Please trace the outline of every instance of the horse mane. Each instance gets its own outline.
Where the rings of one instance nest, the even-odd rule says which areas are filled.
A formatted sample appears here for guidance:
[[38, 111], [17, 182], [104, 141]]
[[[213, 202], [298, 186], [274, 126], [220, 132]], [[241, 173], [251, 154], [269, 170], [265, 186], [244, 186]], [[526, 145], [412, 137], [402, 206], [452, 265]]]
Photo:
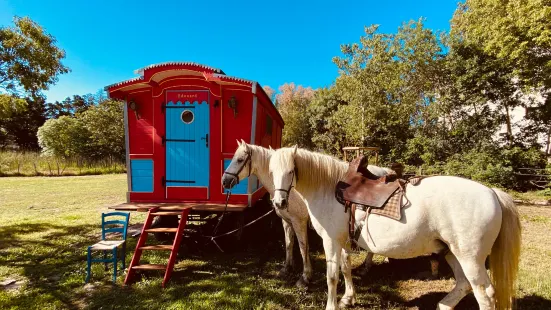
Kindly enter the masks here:
[[296, 153], [294, 148], [281, 148], [276, 151], [278, 156], [273, 157], [279, 161], [275, 163], [279, 169], [296, 165], [298, 177], [298, 181], [296, 185], [297, 191], [302, 192], [314, 191], [322, 187], [327, 189], [333, 191], [338, 181], [342, 179], [348, 168], [348, 163], [340, 160], [328, 155], [313, 152], [303, 149], [298, 149]]
[[[304, 192], [315, 191], [321, 187], [332, 192], [339, 181], [343, 179], [349, 167], [349, 163], [329, 155], [314, 152], [299, 148], [294, 155], [295, 149], [287, 147], [277, 150], [278, 156], [274, 157], [280, 162], [276, 162], [277, 168], [290, 167], [296, 165], [298, 177], [298, 181], [296, 185], [298, 192]], [[396, 173], [391, 169], [372, 165], [368, 165], [368, 169], [376, 176], [381, 177], [389, 174]]]
[[[243, 144], [240, 148], [245, 146], [249, 149], [251, 153], [252, 159], [257, 165], [267, 165], [269, 161], [268, 162], [269, 158], [273, 152], [273, 151], [268, 149], [261, 146], [250, 144]], [[254, 158], [258, 156], [259, 155], [260, 159], [259, 161], [258, 158]]]

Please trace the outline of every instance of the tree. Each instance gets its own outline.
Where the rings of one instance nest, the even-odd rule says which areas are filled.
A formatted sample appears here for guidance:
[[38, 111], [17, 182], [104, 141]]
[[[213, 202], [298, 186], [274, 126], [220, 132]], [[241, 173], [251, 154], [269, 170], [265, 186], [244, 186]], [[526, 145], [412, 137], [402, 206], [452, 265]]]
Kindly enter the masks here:
[[347, 144], [357, 146], [381, 146], [381, 153], [391, 160], [401, 157], [405, 149], [407, 140], [428, 129], [437, 119], [432, 107], [436, 99], [435, 89], [440, 75], [439, 63], [444, 56], [441, 43], [432, 31], [424, 27], [422, 19], [403, 24], [395, 34], [378, 33], [378, 26], [365, 27], [365, 36], [360, 38], [360, 43], [341, 45], [341, 50], [344, 55], [333, 60], [341, 72], [335, 83], [335, 92], [346, 105], [341, 105], [335, 113], [335, 118], [345, 133]]
[[108, 158], [112, 160], [123, 161], [125, 157], [125, 144], [123, 114], [122, 106], [119, 102], [107, 100], [95, 105], [93, 105], [83, 112], [68, 116], [61, 116], [57, 118], [48, 119], [43, 126], [38, 129], [38, 137], [39, 143], [44, 153], [59, 157], [73, 157], [85, 160], [102, 160]]
[[271, 87], [266, 85], [267, 86], [263, 86], [263, 89], [266, 93], [270, 100], [275, 103], [276, 99], [275, 101], [276, 95], [276, 91], [272, 88]]
[[16, 147], [20, 150], [33, 151], [39, 150], [37, 135], [38, 128], [43, 125], [46, 119], [45, 114], [45, 109], [44, 98], [39, 97], [34, 100], [27, 98], [27, 110], [15, 113], [13, 113], [9, 118], [0, 119], [0, 128], [2, 128], [5, 134], [4, 139], [0, 139], [0, 148], [4, 148], [8, 146]]
[[[485, 68], [493, 71], [495, 76], [500, 76], [499, 87], [492, 87], [502, 93], [497, 100], [491, 99], [499, 104], [504, 109], [509, 145], [519, 141], [529, 141], [534, 144], [540, 134], [547, 136], [546, 140], [551, 140], [551, 114], [545, 112], [551, 109], [549, 100], [545, 100], [551, 93], [551, 22], [551, 0], [468, 0], [464, 3], [459, 5], [452, 20], [451, 35], [460, 46], [465, 46], [476, 51], [476, 57], [486, 60]], [[523, 129], [521, 135], [523, 140], [514, 141], [509, 114], [511, 107], [522, 105], [531, 110], [535, 119], [529, 120], [531, 124]], [[541, 94], [544, 99], [537, 102], [526, 100], [527, 96], [522, 94]], [[474, 81], [481, 82], [488, 81], [487, 76], [479, 74]]]
[[89, 152], [90, 144], [90, 134], [85, 126], [78, 119], [67, 116], [63, 116], [57, 119], [48, 119], [38, 130], [38, 138], [39, 144], [45, 154], [66, 158], [84, 156]]
[[19, 111], [25, 107], [26, 103], [22, 96], [38, 96], [42, 90], [46, 89], [57, 81], [59, 75], [70, 71], [60, 62], [65, 56], [65, 52], [56, 46], [56, 41], [54, 37], [44, 31], [42, 27], [27, 17], [14, 17], [14, 27], [0, 27], [0, 118], [8, 116], [13, 112]]
[[[457, 120], [473, 119], [472, 127], [466, 127], [471, 145], [482, 140], [474, 139], [478, 137], [484, 139], [488, 138], [487, 134], [490, 129], [492, 133], [497, 130], [497, 126], [505, 122], [506, 128], [506, 139], [510, 147], [515, 141], [513, 136], [510, 112], [513, 108], [522, 105], [520, 90], [513, 69], [494, 56], [487, 54], [479, 48], [453, 35], [447, 38], [448, 53], [445, 60], [445, 73], [446, 83], [441, 84], [439, 88], [440, 100], [449, 122], [449, 128], [454, 129]], [[487, 124], [487, 128], [480, 128], [481, 124]]]
[[283, 132], [282, 141], [282, 145], [292, 145], [296, 144], [305, 148], [312, 148], [312, 135], [311, 128], [309, 124], [309, 120], [308, 107], [315, 93], [313, 89], [309, 87], [297, 86], [293, 83], [286, 83], [279, 87], [279, 92], [276, 96], [277, 107], [285, 123], [285, 127]]
[[91, 107], [82, 114], [77, 117], [81, 121], [86, 128], [91, 142], [90, 154], [88, 154], [88, 158], [101, 159], [106, 158], [115, 159], [122, 162], [125, 158], [125, 146], [124, 125], [122, 103], [115, 101], [105, 101], [98, 105]]
[[331, 154], [335, 156], [340, 156], [342, 148], [346, 146], [346, 134], [342, 126], [341, 121], [336, 114], [340, 106], [348, 104], [339, 98], [334, 87], [318, 89], [312, 99], [308, 108], [308, 113], [310, 117], [310, 125], [312, 132], [312, 142], [316, 150]]
[[531, 87], [543, 86], [547, 89], [551, 89], [551, 0], [468, 0], [464, 3], [459, 5], [452, 20], [452, 34], [459, 36], [470, 44], [481, 47], [484, 52], [495, 57], [515, 69], [515, 73], [527, 85]]

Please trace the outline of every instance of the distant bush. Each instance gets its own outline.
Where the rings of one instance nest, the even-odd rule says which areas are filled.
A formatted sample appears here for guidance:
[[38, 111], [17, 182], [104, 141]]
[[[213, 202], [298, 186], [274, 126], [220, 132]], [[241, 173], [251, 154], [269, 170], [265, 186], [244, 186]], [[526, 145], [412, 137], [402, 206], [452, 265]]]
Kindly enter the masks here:
[[77, 114], [74, 116], [62, 116], [56, 119], [50, 119], [45, 122], [43, 126], [38, 129], [38, 138], [39, 144], [45, 155], [66, 159], [73, 158], [84, 158], [90, 161], [101, 161], [107, 158], [112, 160], [123, 161], [125, 158], [125, 146], [123, 112], [121, 103], [113, 101], [104, 101], [98, 105], [90, 107], [85, 112]]
[[541, 189], [541, 187], [536, 186], [533, 181], [534, 177], [530, 175], [526, 175], [523, 171], [540, 171], [541, 174], [551, 174], [551, 169], [546, 169], [546, 159], [544, 154], [539, 150], [535, 148], [524, 149], [519, 147], [514, 147], [509, 149], [488, 148], [484, 150], [473, 150], [451, 156], [444, 162], [436, 162], [430, 165], [424, 164], [419, 167], [411, 166], [407, 166], [405, 170], [408, 175], [418, 174], [429, 175], [453, 175], [468, 178], [488, 185], [521, 191]]

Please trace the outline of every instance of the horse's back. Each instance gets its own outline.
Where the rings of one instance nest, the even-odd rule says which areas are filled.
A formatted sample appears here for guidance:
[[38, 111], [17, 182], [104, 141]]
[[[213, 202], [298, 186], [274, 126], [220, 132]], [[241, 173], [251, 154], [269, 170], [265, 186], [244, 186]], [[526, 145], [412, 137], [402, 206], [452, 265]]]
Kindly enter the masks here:
[[427, 212], [429, 225], [447, 242], [453, 240], [458, 236], [462, 236], [466, 240], [478, 240], [483, 237], [496, 240], [501, 224], [501, 207], [494, 191], [483, 184], [467, 179], [451, 176], [435, 176], [424, 179], [417, 186], [408, 184], [406, 195], [411, 201], [413, 209], [417, 206]]

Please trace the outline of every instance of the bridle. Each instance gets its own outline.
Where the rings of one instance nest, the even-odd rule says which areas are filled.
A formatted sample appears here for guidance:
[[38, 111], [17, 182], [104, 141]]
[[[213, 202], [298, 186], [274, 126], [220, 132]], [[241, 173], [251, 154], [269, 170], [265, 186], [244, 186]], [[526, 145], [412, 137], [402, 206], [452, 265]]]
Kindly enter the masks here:
[[[239, 175], [250, 160], [252, 164], [252, 156], [250, 152], [246, 152], [247, 156], [245, 160], [243, 165], [240, 167], [236, 173], [232, 173], [230, 172], [224, 171], [224, 174], [227, 174], [231, 176], [235, 179], [237, 183], [235, 184], [239, 184]], [[251, 173], [251, 164], [249, 164], [248, 173], [247, 177], [250, 177]]]
[[293, 176], [291, 182], [288, 189], [275, 189], [275, 191], [281, 191], [287, 193], [287, 198], [288, 200], [290, 196], [290, 192], [294, 186], [293, 185], [293, 181], [296, 177], [296, 181], [297, 183], [299, 179], [298, 176], [298, 169], [295, 163], [295, 167], [293, 171]]

